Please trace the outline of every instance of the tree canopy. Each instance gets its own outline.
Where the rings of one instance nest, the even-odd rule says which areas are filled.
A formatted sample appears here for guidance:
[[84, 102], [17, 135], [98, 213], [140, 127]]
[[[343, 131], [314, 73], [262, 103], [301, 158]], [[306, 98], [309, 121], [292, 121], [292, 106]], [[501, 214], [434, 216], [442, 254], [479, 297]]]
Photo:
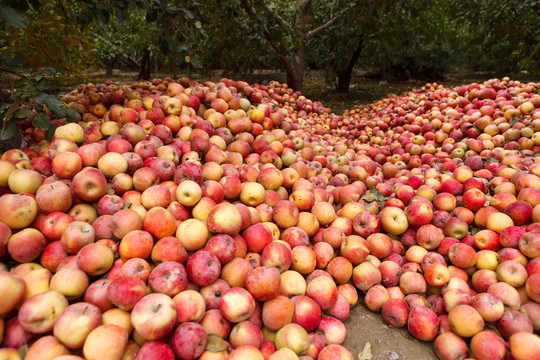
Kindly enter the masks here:
[[295, 1], [273, 0], [216, 0], [201, 2], [194, 0], [9, 0], [0, 5], [0, 65], [3, 70], [13, 69], [14, 64], [24, 64], [25, 69], [53, 68], [62, 73], [77, 73], [87, 69], [105, 68], [111, 71], [113, 67], [138, 69], [140, 78], [149, 79], [155, 69], [175, 75], [207, 72], [218, 69], [232, 75], [245, 74], [257, 69], [276, 69], [284, 72], [291, 87], [301, 90], [306, 70], [323, 68], [340, 91], [348, 91], [353, 68], [358, 67], [374, 69], [384, 76], [415, 74], [443, 70], [450, 66], [466, 65], [498, 72], [519, 71], [540, 72], [540, 24], [537, 17], [540, 12], [540, 2], [532, 0], [470, 0], [465, 7], [461, 1], [419, 0], [299, 0]]

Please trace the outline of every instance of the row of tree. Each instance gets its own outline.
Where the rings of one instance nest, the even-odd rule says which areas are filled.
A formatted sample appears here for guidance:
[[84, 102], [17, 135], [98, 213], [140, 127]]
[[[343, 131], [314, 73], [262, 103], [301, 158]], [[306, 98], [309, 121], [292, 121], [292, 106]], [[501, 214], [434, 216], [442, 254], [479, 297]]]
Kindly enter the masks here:
[[243, 75], [258, 69], [277, 69], [286, 73], [288, 85], [296, 89], [302, 89], [305, 72], [310, 69], [324, 69], [330, 79], [336, 79], [336, 89], [343, 92], [348, 91], [354, 67], [375, 68], [383, 75], [428, 73], [442, 70], [452, 65], [471, 65], [483, 70], [506, 72], [522, 71], [540, 72], [540, 0], [470, 0], [465, 3], [458, 0], [211, 0], [8, 0], [0, 4], [0, 69], [9, 70], [16, 64], [23, 64], [27, 70], [48, 66], [66, 73], [76, 73], [89, 68], [106, 68], [110, 76], [114, 67], [138, 69], [140, 79], [149, 79], [156, 68], [172, 75], [193, 71], [203, 73], [217, 69], [226, 70], [232, 75]]

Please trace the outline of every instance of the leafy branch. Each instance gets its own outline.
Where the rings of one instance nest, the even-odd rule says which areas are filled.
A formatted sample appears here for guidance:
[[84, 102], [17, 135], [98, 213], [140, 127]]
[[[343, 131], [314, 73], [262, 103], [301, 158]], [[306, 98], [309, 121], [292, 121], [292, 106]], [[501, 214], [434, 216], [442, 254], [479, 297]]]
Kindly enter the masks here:
[[44, 68], [27, 76], [19, 71], [20, 64], [12, 59], [8, 59], [2, 58], [0, 64], [0, 71], [16, 75], [19, 77], [15, 82], [11, 97], [12, 102], [3, 104], [0, 108], [0, 119], [1, 123], [0, 140], [8, 140], [16, 137], [19, 129], [18, 126], [21, 121], [31, 120], [35, 127], [45, 130], [45, 136], [47, 140], [51, 139], [54, 133], [56, 126], [51, 120], [51, 116], [58, 119], [64, 119], [70, 122], [75, 121], [80, 117], [76, 111], [68, 108], [66, 104], [58, 100], [55, 95], [45, 94], [46, 77], [56, 73], [55, 68]]

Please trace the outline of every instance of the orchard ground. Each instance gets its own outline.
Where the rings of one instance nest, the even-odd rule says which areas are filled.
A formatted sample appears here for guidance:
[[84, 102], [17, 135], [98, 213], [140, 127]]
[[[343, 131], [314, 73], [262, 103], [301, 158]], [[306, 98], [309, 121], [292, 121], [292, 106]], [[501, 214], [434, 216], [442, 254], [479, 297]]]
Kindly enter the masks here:
[[[432, 342], [422, 342], [415, 339], [410, 335], [406, 328], [398, 329], [387, 325], [379, 314], [373, 313], [364, 306], [361, 299], [358, 305], [351, 309], [351, 314], [345, 322], [347, 329], [347, 337], [343, 345], [356, 357], [363, 351], [368, 343], [372, 348], [363, 353], [365, 357], [360, 359], [369, 359], [370, 352], [373, 360], [428, 360], [437, 358]], [[430, 80], [426, 79], [392, 80], [387, 81], [363, 72], [357, 72], [351, 82], [351, 87], [349, 93], [336, 93], [320, 71], [316, 71], [307, 74], [302, 93], [309, 99], [319, 101], [331, 108], [333, 113], [340, 114], [356, 105], [366, 104], [394, 93], [399, 94], [424, 85]], [[56, 92], [61, 93], [71, 90], [80, 82], [89, 82], [100, 83], [109, 78], [118, 83], [128, 83], [133, 81], [137, 74], [133, 72], [125, 72], [115, 71], [112, 77], [105, 76], [105, 72], [92, 72], [80, 77], [75, 77], [65, 83], [53, 83], [53, 87]], [[473, 82], [481, 82], [492, 77], [487, 73], [462, 70], [445, 75], [445, 80], [438, 82], [447, 86]], [[243, 78], [239, 76], [232, 76], [236, 79], [243, 79], [251, 83], [256, 82], [263, 83], [273, 80], [284, 82], [285, 78], [284, 74], [271, 71], [262, 71]], [[208, 77], [195, 75], [193, 78], [216, 80], [227, 74], [217, 73]], [[520, 76], [514, 74], [513, 78], [527, 80], [527, 73]], [[159, 73], [155, 77], [160, 78], [168, 75]]]
[[379, 313], [374, 313], [365, 307], [360, 299], [358, 304], [352, 309], [349, 316], [344, 322], [347, 328], [347, 337], [343, 345], [356, 357], [363, 351], [367, 343], [370, 343], [372, 358], [367, 357], [368, 351], [365, 352], [366, 357], [357, 357], [361, 360], [425, 360], [438, 359], [434, 350], [433, 341], [429, 342], [422, 342], [412, 337], [405, 327], [400, 329], [388, 326], [381, 317]]

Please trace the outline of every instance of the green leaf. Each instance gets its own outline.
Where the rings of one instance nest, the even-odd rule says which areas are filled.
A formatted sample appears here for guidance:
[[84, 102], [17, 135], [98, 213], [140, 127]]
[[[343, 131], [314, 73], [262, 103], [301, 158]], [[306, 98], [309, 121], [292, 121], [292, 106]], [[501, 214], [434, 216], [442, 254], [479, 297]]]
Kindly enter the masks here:
[[0, 17], [7, 23], [11, 26], [17, 28], [25, 28], [29, 23], [28, 17], [22, 13], [6, 5], [0, 5]]
[[519, 117], [518, 117], [514, 117], [516, 118], [513, 118], [510, 124], [512, 126], [521, 120], [520, 119]]
[[34, 100], [36, 104], [40, 105], [44, 105], [47, 100], [47, 99], [50, 95], [43, 93], [39, 95], [34, 99]]
[[8, 103], [5, 103], [0, 106], [0, 113], [4, 113], [12, 104]]
[[45, 78], [41, 78], [41, 79], [35, 82], [34, 87], [35, 89], [34, 93], [42, 93], [44, 90], [46, 83]]
[[197, 68], [200, 64], [200, 60], [198, 56], [196, 55], [195, 55], [191, 57], [191, 62], [190, 60], [191, 65], [192, 65]]
[[50, 75], [56, 73], [56, 69], [52, 67], [45, 67], [41, 69], [42, 73], [46, 75]]
[[55, 95], [50, 94], [42, 93], [35, 98], [35, 102], [40, 105], [47, 105], [48, 102], [57, 106], [62, 106], [65, 104], [64, 103], [58, 100]]
[[34, 124], [37, 128], [43, 129], [47, 129], [50, 127], [51, 123], [50, 119], [45, 113], [41, 111], [37, 111], [37, 112], [33, 120]]
[[192, 19], [196, 16], [193, 13], [186, 9], [184, 8], [179, 9], [190, 19]]
[[16, 56], [12, 58], [8, 57], [0, 57], [0, 63], [4, 64], [10, 69], [17, 72], [24, 70], [23, 61], [23, 59], [17, 56]]
[[54, 116], [60, 118], [65, 116], [65, 114], [64, 110], [60, 107], [65, 105], [61, 102], [53, 95], [47, 94], [42, 93], [35, 98], [35, 102], [40, 105], [45, 105], [48, 109], [48, 110], [52, 112]]
[[80, 118], [80, 115], [76, 110], [72, 109], [67, 109], [66, 112], [66, 117], [69, 122], [73, 122]]
[[65, 117], [65, 113], [58, 105], [51, 101], [47, 101], [45, 105], [47, 106], [48, 110], [52, 112], [55, 117], [60, 118]]
[[50, 125], [45, 132], [45, 139], [50, 142], [54, 134], [57, 127], [54, 124], [50, 123], [48, 124]]
[[5, 140], [13, 138], [18, 130], [16, 121], [9, 121], [5, 126], [1, 133], [0, 140]]
[[21, 120], [30, 118], [32, 116], [33, 112], [31, 109], [25, 108], [17, 111], [13, 114], [13, 118]]
[[382, 193], [375, 188], [372, 188], [372, 189], [368, 191], [368, 192], [373, 194], [377, 196], [378, 197], [382, 196]]

